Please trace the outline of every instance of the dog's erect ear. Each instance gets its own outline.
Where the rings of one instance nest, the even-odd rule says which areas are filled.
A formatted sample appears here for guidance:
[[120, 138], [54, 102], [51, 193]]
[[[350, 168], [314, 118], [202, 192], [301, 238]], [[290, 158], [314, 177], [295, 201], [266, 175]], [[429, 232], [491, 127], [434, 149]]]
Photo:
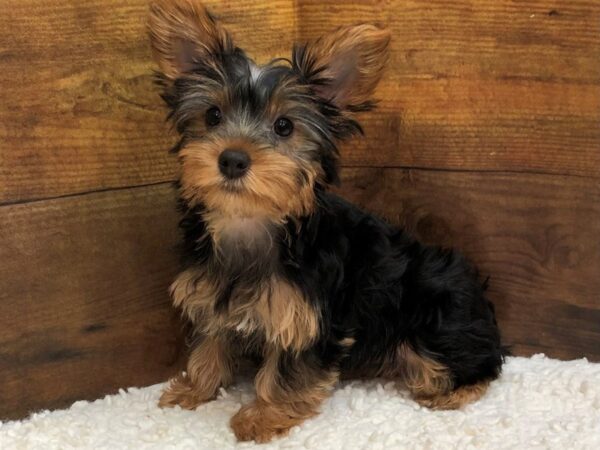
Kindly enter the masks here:
[[368, 108], [373, 93], [381, 77], [384, 66], [386, 62], [390, 37], [390, 32], [372, 25], [362, 24], [348, 27], [343, 27], [303, 47], [296, 47], [294, 51], [293, 60], [294, 67], [307, 82], [312, 83], [314, 89], [317, 94], [342, 109], [356, 110]]
[[227, 33], [215, 20], [199, 1], [189, 0], [155, 0], [150, 2], [149, 29], [154, 56], [163, 74], [170, 79], [174, 79], [191, 70], [197, 62], [222, 54], [231, 52], [234, 48], [231, 38]]

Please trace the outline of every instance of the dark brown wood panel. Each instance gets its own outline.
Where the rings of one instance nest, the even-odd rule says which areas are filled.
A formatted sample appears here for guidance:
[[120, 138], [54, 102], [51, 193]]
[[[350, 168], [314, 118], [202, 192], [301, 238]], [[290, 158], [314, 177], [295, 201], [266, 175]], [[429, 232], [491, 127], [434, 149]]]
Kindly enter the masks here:
[[532, 174], [490, 174], [423, 170], [381, 169], [345, 169], [342, 193], [350, 199], [404, 226], [426, 242], [459, 248], [478, 265], [483, 276], [490, 276], [490, 297], [496, 302], [499, 321], [506, 341], [519, 356], [543, 351], [550, 356], [568, 359], [585, 356], [600, 362], [600, 278], [598, 274], [600, 259], [600, 185], [597, 180]]
[[[176, 370], [183, 347], [177, 313], [170, 308], [166, 290], [178, 267], [171, 247], [177, 239], [173, 192], [168, 184], [0, 207], [0, 261], [0, 317], [4, 318], [0, 334], [0, 383], [3, 387], [0, 417], [17, 417], [35, 408], [63, 406], [78, 398], [93, 398], [123, 386], [151, 384], [165, 379]], [[505, 340], [517, 354], [525, 355], [542, 351], [554, 357], [571, 358], [584, 356], [600, 362], [600, 308], [597, 297], [600, 287], [597, 271], [600, 261], [600, 185], [590, 179], [530, 174], [487, 174], [421, 170], [361, 168], [344, 170], [343, 196], [400, 223], [427, 242], [458, 247], [477, 263], [484, 276], [491, 275], [490, 296], [495, 301]]]
[[126, 386], [145, 385], [164, 380], [176, 370], [182, 346], [178, 314], [171, 307], [167, 289], [177, 270], [177, 261], [172, 248], [177, 236], [174, 197], [171, 186], [167, 184], [0, 207], [0, 326], [0, 418], [16, 417], [41, 408], [64, 406], [78, 399], [91, 399]]

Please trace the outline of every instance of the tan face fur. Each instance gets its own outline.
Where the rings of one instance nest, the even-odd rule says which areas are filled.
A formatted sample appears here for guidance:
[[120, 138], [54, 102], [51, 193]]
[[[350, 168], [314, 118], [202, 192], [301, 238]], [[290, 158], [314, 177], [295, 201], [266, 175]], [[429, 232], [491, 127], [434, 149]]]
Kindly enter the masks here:
[[[361, 129], [353, 119], [355, 111], [369, 108], [371, 97], [380, 78], [387, 56], [389, 32], [368, 24], [344, 27], [305, 46], [296, 48], [291, 61], [277, 61], [260, 67], [233, 44], [232, 38], [198, 1], [190, 0], [158, 0], [152, 2], [149, 27], [154, 55], [162, 73], [166, 99], [173, 109], [172, 117], [183, 138], [179, 148], [181, 196], [191, 206], [203, 204], [212, 233], [225, 232], [223, 225], [233, 220], [253, 218], [261, 222], [282, 223], [291, 217], [297, 218], [309, 215], [315, 206], [314, 189], [316, 185], [324, 186], [336, 177], [337, 141]], [[225, 179], [219, 170], [218, 157], [228, 148], [243, 151], [250, 157], [251, 165], [245, 176], [234, 180]], [[284, 138], [274, 131], [274, 124], [281, 117], [293, 122], [293, 132]], [[217, 126], [206, 125], [205, 117], [210, 108], [218, 108], [223, 117]]]

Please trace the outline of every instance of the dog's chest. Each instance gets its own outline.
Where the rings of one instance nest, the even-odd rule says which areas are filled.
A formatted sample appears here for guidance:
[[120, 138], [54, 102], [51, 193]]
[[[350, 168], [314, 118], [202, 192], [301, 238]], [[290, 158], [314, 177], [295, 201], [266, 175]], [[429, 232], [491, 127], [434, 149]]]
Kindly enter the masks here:
[[212, 283], [197, 269], [189, 269], [180, 274], [170, 288], [175, 307], [180, 307], [199, 332], [208, 335], [216, 335], [232, 332], [245, 336], [261, 335], [267, 343], [273, 344], [285, 349], [300, 350], [306, 347], [316, 339], [319, 329], [319, 318], [318, 311], [307, 300], [297, 288], [284, 281], [272, 276], [257, 287], [234, 290], [226, 308], [217, 308], [217, 300], [220, 294], [218, 283]]

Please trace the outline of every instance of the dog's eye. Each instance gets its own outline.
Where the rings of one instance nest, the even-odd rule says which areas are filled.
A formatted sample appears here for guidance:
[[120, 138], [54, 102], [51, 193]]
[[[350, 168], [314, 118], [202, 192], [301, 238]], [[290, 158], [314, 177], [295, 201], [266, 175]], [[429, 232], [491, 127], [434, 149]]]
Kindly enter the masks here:
[[206, 124], [209, 126], [214, 126], [218, 125], [221, 121], [222, 117], [222, 113], [218, 107], [212, 107], [207, 110], [205, 117]]
[[275, 133], [282, 137], [288, 137], [292, 132], [294, 127], [292, 122], [288, 119], [284, 117], [280, 117], [275, 121], [274, 125], [274, 129]]

